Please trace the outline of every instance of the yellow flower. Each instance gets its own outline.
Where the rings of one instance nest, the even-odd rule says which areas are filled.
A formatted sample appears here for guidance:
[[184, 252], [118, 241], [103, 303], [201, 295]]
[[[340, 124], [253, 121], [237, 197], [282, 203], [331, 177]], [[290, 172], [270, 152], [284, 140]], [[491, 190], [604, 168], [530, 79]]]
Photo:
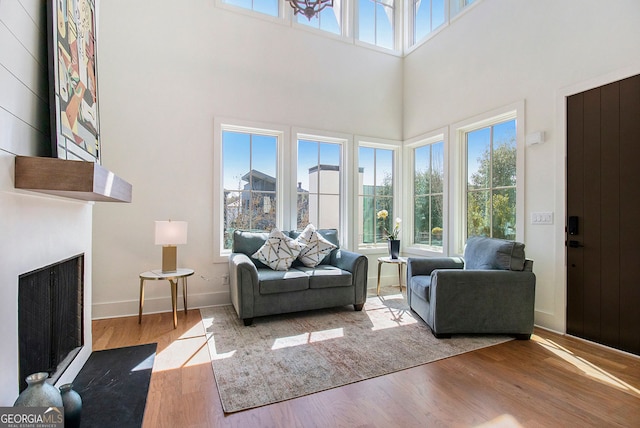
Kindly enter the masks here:
[[384, 210], [380, 210], [377, 214], [377, 218], [379, 219], [386, 220], [388, 216], [388, 211], [383, 209]]

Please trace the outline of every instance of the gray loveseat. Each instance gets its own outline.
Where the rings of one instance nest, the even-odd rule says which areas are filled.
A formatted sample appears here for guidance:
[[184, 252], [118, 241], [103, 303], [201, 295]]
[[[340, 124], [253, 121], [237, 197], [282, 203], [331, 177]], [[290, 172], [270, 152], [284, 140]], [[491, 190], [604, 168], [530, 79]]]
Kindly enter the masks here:
[[463, 259], [455, 257], [425, 258], [409, 258], [407, 262], [407, 298], [410, 308], [420, 316], [429, 326], [436, 337], [445, 338], [457, 333], [490, 333], [511, 334], [520, 339], [529, 339], [534, 327], [535, 276], [532, 271], [533, 261], [525, 259], [524, 244], [512, 241], [481, 237], [473, 237], [468, 239]]
[[[243, 320], [245, 325], [251, 325], [254, 317], [348, 305], [353, 305], [355, 310], [361, 310], [366, 299], [367, 285], [368, 260], [365, 256], [339, 248], [338, 233], [336, 229], [322, 229], [318, 231], [325, 239], [338, 247], [330, 252], [317, 267], [307, 267], [296, 260], [289, 270], [283, 271], [273, 270], [256, 259], [250, 257], [265, 243], [269, 235], [267, 232], [234, 231], [232, 253], [229, 258], [231, 300], [239, 318]], [[285, 235], [295, 239], [300, 233], [295, 231], [283, 232]]]

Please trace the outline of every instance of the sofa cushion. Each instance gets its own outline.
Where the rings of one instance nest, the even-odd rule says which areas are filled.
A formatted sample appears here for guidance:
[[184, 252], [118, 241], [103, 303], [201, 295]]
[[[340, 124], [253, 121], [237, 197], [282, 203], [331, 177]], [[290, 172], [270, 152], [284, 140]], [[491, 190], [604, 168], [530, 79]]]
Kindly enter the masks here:
[[430, 295], [431, 275], [419, 275], [411, 277], [409, 286], [411, 289], [412, 294], [419, 296], [423, 300], [430, 303]]
[[493, 270], [506, 270], [523, 271], [525, 261], [524, 244], [518, 242], [494, 238], [480, 237], [475, 236], [468, 239], [465, 249], [464, 256], [465, 265], [463, 269], [470, 270], [486, 269]]
[[309, 288], [315, 289], [322, 288], [326, 288], [346, 286], [352, 286], [352, 274], [349, 272], [334, 266], [326, 265], [321, 265], [313, 268], [309, 267], [299, 267], [295, 269], [305, 273], [309, 278]]
[[337, 246], [330, 242], [321, 235], [317, 231], [313, 224], [308, 224], [300, 235], [297, 236], [296, 240], [303, 246], [297, 258], [307, 267], [313, 267], [318, 266], [333, 249], [337, 248]]
[[[340, 246], [338, 237], [338, 233], [337, 229], [317, 229], [317, 233], [329, 242], [336, 246], [334, 250], [319, 263], [322, 265], [328, 265], [331, 263], [331, 259], [332, 253], [338, 251]], [[302, 232], [295, 231], [291, 231], [289, 234], [290, 237], [296, 239]], [[294, 266], [301, 263], [298, 259], [294, 264]]]
[[309, 288], [309, 277], [304, 273], [295, 269], [291, 269], [287, 271], [276, 271], [266, 268], [264, 269], [258, 269], [259, 285], [259, 294], [266, 294], [283, 293], [288, 292], [305, 290]]
[[274, 227], [264, 243], [251, 257], [258, 260], [272, 269], [282, 271], [289, 269], [303, 247], [299, 242], [284, 235], [284, 233]]

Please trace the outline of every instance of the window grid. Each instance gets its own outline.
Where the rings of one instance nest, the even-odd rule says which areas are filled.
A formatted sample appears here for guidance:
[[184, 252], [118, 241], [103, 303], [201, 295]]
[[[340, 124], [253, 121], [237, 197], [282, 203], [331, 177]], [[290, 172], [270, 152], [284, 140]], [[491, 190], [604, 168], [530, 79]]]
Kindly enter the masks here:
[[[359, 244], [379, 244], [387, 240], [385, 229], [391, 231], [395, 222], [394, 209], [394, 198], [393, 185], [395, 177], [394, 158], [394, 150], [365, 147], [360, 147], [360, 157], [359, 173], [364, 173], [367, 167], [362, 160], [366, 151], [372, 153], [372, 161], [370, 166], [373, 170], [372, 177], [372, 184], [364, 184], [359, 187], [359, 203], [361, 210], [359, 222], [362, 226], [359, 236]], [[389, 176], [385, 176], [384, 168], [380, 168], [380, 159], [381, 155], [391, 156], [390, 160], [391, 172]], [[378, 219], [376, 214], [382, 210], [387, 210], [388, 216], [386, 220]]]
[[[443, 245], [444, 195], [444, 141], [439, 141], [414, 149], [414, 224], [414, 245], [424, 245], [441, 249]], [[425, 167], [423, 171], [419, 170], [421, 166]]]
[[[467, 222], [466, 231], [467, 237], [474, 236], [485, 236], [513, 240], [516, 235], [516, 167], [515, 120], [511, 120], [465, 133], [467, 166], [467, 187], [466, 194]], [[484, 133], [488, 133], [486, 141], [486, 149], [481, 153], [470, 154], [470, 136]], [[496, 127], [513, 126], [513, 132], [506, 136], [507, 141], [496, 141]], [[471, 173], [471, 156], [478, 155], [478, 168]], [[477, 146], [473, 150], [477, 152]]]
[[[236, 229], [246, 230], [268, 231], [276, 226], [277, 216], [277, 172], [275, 156], [278, 138], [272, 135], [249, 132], [241, 132], [224, 130], [222, 134], [223, 158], [223, 208], [224, 236], [223, 249], [231, 249], [233, 233]], [[268, 165], [268, 156], [263, 156], [264, 152], [272, 152], [273, 160], [273, 165]], [[243, 165], [239, 165], [239, 157], [248, 161]], [[237, 188], [232, 187], [230, 178], [237, 183]], [[260, 160], [261, 167], [256, 159]], [[267, 164], [263, 161], [267, 158]]]

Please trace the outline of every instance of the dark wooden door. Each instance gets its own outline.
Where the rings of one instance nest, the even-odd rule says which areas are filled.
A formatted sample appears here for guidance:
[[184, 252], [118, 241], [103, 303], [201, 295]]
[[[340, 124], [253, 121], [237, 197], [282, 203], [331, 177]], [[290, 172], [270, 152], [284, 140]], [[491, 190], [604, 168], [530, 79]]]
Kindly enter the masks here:
[[567, 315], [567, 333], [629, 352], [640, 355], [640, 75], [571, 96], [567, 100]]

